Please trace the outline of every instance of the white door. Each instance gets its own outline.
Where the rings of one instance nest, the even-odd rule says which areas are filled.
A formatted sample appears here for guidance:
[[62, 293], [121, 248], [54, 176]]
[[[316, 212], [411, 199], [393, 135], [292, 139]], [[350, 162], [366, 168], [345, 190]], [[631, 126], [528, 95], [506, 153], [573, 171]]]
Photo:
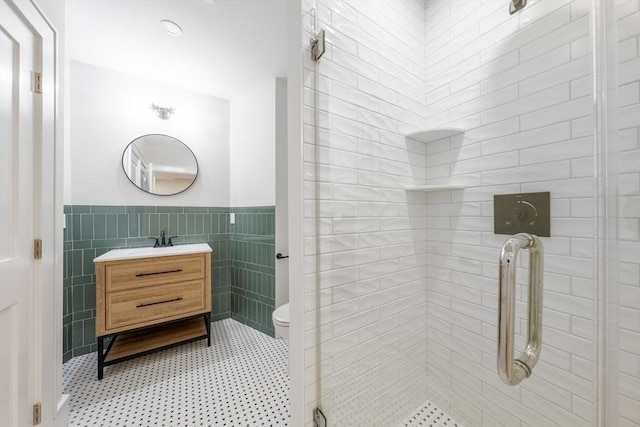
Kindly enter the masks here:
[[36, 95], [32, 90], [36, 40], [29, 29], [5, 0], [0, 0], [0, 231], [1, 235], [0, 244], [0, 425], [10, 427], [32, 425], [32, 406], [34, 402], [34, 302], [34, 200], [35, 170], [34, 155], [34, 99]]

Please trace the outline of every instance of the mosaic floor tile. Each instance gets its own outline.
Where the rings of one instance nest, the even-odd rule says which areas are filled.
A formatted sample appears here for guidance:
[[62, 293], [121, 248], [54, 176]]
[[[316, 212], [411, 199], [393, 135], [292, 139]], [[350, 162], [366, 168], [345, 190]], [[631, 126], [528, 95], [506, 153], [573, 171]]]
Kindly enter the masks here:
[[97, 380], [97, 353], [92, 353], [71, 359], [63, 366], [63, 380], [65, 392], [71, 394], [70, 427], [105, 426], [113, 427], [120, 426], [224, 426], [243, 427], [266, 426], [289, 426], [289, 380], [287, 374], [287, 346], [285, 340], [277, 340], [231, 319], [212, 323], [212, 346], [207, 348], [205, 341], [195, 342], [107, 367], [102, 381]]
[[454, 420], [432, 403], [427, 400], [424, 404], [408, 417], [404, 420], [402, 425], [405, 427], [416, 427], [420, 426], [429, 427], [463, 427], [457, 424], [456, 424]]

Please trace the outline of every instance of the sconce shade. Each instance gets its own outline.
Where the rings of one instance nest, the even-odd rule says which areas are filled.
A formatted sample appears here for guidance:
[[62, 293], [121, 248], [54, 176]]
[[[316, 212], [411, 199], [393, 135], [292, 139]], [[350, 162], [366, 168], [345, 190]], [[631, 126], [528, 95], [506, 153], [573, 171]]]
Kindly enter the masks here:
[[150, 109], [156, 112], [156, 114], [160, 119], [165, 120], [169, 119], [172, 114], [175, 114], [175, 109], [172, 107], [159, 107], [161, 106], [155, 104], [151, 104]]

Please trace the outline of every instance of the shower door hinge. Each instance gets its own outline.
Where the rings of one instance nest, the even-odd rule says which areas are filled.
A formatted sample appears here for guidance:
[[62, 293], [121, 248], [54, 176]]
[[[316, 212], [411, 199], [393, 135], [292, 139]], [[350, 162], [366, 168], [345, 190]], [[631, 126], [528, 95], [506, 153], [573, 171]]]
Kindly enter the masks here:
[[314, 427], [326, 427], [327, 423], [326, 418], [322, 412], [319, 408], [315, 408], [313, 411], [313, 417]]
[[526, 6], [527, 2], [527, 0], [511, 0], [509, 7], [509, 11], [511, 15], [512, 15]]
[[34, 90], [32, 90], [36, 93], [42, 93], [42, 73], [36, 72], [34, 72]]
[[325, 52], [325, 30], [320, 30], [315, 36], [315, 37], [311, 39], [311, 56], [313, 61], [318, 61], [322, 56]]
[[42, 259], [42, 240], [40, 239], [35, 239], [34, 242], [34, 259]]
[[39, 425], [41, 422], [41, 403], [37, 403], [33, 405], [33, 425]]

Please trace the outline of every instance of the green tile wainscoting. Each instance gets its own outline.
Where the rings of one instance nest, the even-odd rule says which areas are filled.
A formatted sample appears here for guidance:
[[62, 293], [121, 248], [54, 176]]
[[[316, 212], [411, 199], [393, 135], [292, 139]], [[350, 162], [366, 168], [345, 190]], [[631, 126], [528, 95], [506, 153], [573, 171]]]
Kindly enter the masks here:
[[235, 218], [235, 225], [230, 225], [231, 235], [231, 258], [232, 290], [231, 294], [232, 318], [271, 336], [275, 334], [271, 316], [275, 305], [275, 207], [247, 207], [245, 208], [234, 208]]
[[[168, 236], [177, 235], [173, 242], [178, 244], [207, 242], [212, 248], [212, 321], [231, 317], [267, 334], [274, 335], [271, 319], [275, 298], [274, 243], [275, 207], [230, 208], [226, 207], [186, 207], [66, 205], [64, 209], [66, 224], [64, 233], [63, 289], [63, 361], [96, 350], [95, 325], [95, 275], [93, 259], [111, 249], [150, 246], [152, 242], [148, 236], [158, 236], [163, 229]], [[229, 213], [236, 213], [236, 225], [229, 225]]]

